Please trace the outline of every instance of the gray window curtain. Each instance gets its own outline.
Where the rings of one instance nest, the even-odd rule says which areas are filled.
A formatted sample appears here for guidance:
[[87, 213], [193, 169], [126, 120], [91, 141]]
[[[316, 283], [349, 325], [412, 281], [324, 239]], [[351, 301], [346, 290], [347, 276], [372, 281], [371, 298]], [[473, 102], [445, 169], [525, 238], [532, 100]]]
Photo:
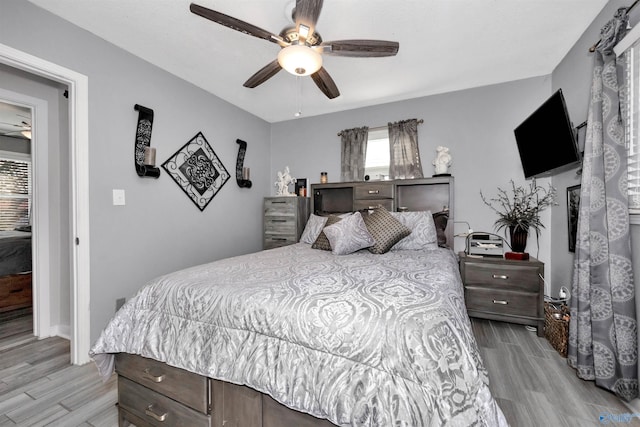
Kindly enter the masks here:
[[393, 123], [388, 123], [389, 135], [390, 157], [390, 164], [389, 173], [390, 179], [401, 179], [422, 178], [423, 174], [418, 145], [418, 140], [417, 129], [418, 123], [417, 118]]
[[630, 246], [627, 185], [627, 155], [624, 139], [624, 128], [620, 112], [620, 94], [624, 81], [623, 63], [611, 49], [624, 35], [627, 24], [626, 8], [622, 8], [602, 30], [600, 43], [595, 53], [592, 88], [587, 120], [587, 132], [581, 184], [581, 194], [570, 306], [571, 318], [569, 327], [568, 364], [577, 370], [579, 378], [595, 381], [596, 385], [609, 390], [627, 401], [638, 397], [637, 357], [638, 353], [635, 295]]
[[341, 132], [341, 181], [345, 182], [360, 181], [364, 180], [367, 142], [368, 138], [368, 127], [359, 127], [361, 128], [346, 129]]

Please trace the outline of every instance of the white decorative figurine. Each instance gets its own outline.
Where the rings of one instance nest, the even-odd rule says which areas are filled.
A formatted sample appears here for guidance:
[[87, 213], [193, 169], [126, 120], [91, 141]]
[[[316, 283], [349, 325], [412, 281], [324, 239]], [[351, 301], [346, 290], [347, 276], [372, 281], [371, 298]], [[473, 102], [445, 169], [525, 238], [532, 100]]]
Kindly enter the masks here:
[[283, 171], [278, 171], [277, 173], [278, 179], [275, 183], [277, 190], [276, 196], [296, 196], [296, 193], [289, 193], [288, 186], [295, 183], [296, 179], [291, 176], [289, 171], [289, 167], [287, 165]]
[[448, 169], [452, 162], [452, 158], [447, 147], [441, 146], [436, 147], [437, 154], [435, 158], [432, 163], [435, 167], [435, 175], [446, 174]]

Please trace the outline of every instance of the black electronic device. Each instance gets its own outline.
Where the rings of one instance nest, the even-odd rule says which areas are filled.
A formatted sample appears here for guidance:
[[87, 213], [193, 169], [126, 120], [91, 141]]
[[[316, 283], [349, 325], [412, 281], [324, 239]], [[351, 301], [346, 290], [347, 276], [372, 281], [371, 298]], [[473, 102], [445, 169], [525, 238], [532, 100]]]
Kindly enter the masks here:
[[581, 160], [577, 145], [576, 134], [570, 120], [562, 90], [559, 89], [535, 111], [516, 128], [514, 132], [524, 172], [525, 178], [532, 178], [551, 175], [576, 166]]

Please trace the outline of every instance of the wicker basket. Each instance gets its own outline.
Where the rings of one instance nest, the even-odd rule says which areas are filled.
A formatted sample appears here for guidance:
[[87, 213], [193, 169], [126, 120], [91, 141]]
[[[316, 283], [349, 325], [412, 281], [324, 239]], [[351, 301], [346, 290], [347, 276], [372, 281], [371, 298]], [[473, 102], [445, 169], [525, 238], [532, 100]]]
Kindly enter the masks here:
[[552, 346], [554, 348], [559, 352], [562, 357], [567, 357], [567, 349], [569, 325], [569, 308], [565, 305], [558, 307], [545, 302], [545, 336]]

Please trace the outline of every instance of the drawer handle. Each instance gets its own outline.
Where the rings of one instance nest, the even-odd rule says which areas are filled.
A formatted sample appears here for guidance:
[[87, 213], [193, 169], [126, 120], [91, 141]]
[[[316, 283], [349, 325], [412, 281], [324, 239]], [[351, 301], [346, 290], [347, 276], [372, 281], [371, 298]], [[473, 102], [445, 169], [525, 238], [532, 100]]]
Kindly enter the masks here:
[[161, 383], [166, 378], [165, 374], [158, 375], [158, 376], [151, 374], [150, 369], [151, 368], [145, 368], [143, 377], [152, 381], [156, 383]]
[[379, 190], [368, 190], [368, 194], [379, 194]]
[[495, 279], [501, 279], [505, 280], [509, 278], [508, 277], [507, 275], [498, 275], [494, 274], [491, 276]]
[[21, 289], [13, 289], [8, 292], [11, 294], [18, 293], [23, 292], [23, 291], [22, 287]]
[[275, 204], [285, 204], [288, 202], [284, 201], [273, 201], [270, 203]]
[[273, 238], [270, 240], [279, 241], [285, 241], [288, 239], [284, 238]]
[[287, 220], [285, 219], [273, 219], [270, 221], [275, 222], [287, 222]]
[[158, 414], [154, 412], [154, 406], [155, 405], [152, 404], [148, 405], [145, 411], [145, 414], [151, 417], [160, 422], [164, 422], [165, 421], [167, 417], [167, 413], [165, 412], [161, 414]]
[[493, 303], [496, 304], [507, 305], [508, 303], [508, 301], [502, 300], [493, 300]]

